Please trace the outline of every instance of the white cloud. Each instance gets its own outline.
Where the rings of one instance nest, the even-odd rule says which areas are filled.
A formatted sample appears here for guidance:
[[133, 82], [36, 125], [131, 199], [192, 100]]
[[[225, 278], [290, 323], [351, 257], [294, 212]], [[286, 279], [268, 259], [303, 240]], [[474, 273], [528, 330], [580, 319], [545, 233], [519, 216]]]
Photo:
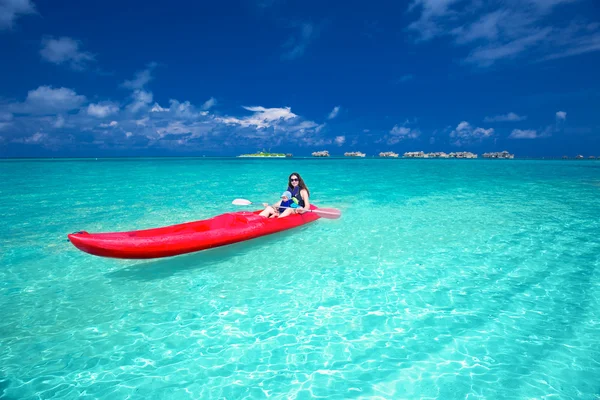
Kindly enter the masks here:
[[403, 138], [407, 138], [412, 139], [416, 138], [420, 135], [420, 131], [404, 126], [393, 125], [395, 126], [390, 130], [390, 134], [396, 136]]
[[49, 136], [45, 133], [38, 132], [28, 137], [12, 139], [14, 140], [12, 141], [16, 143], [35, 144], [39, 144], [46, 140]]
[[146, 127], [150, 119], [149, 117], [145, 117], [141, 119], [135, 121], [135, 124], [138, 126]]
[[472, 51], [465, 60], [466, 62], [476, 64], [482, 67], [488, 67], [493, 65], [497, 60], [514, 58], [526, 50], [542, 42], [548, 37], [551, 32], [550, 28], [533, 30], [529, 34], [514, 40], [509, 41], [505, 43], [494, 43], [479, 47]]
[[298, 58], [302, 56], [310, 42], [318, 35], [318, 30], [313, 24], [309, 23], [305, 23], [298, 26], [299, 30], [297, 36], [293, 36], [289, 38], [283, 46], [286, 50], [284, 54], [282, 55], [282, 59], [290, 60]]
[[192, 132], [191, 127], [189, 127], [181, 121], [174, 121], [170, 122], [166, 128], [160, 128], [156, 131], [160, 134], [161, 138], [168, 134], [175, 135], [187, 134]]
[[65, 125], [65, 120], [63, 116], [62, 115], [58, 115], [55, 122], [53, 126], [58, 129], [63, 128]]
[[[414, 0], [409, 7], [409, 13], [419, 10], [418, 19], [408, 25], [407, 29], [417, 34], [416, 42], [427, 41], [439, 36], [453, 36], [455, 45], [471, 47], [471, 51], [464, 61], [480, 67], [488, 67], [499, 61], [525, 56], [541, 61], [570, 56], [600, 50], [600, 27], [579, 17], [563, 23], [569, 14], [553, 15], [563, 10], [569, 10], [566, 6], [577, 0], [533, 0], [498, 2], [489, 3], [476, 0]], [[561, 4], [565, 4], [564, 8], [556, 7]]]
[[213, 97], [210, 98], [210, 99], [205, 102], [202, 106], [202, 110], [208, 110], [214, 106], [215, 106], [217, 102], [215, 98]]
[[333, 108], [333, 109], [329, 114], [328, 119], [334, 119], [338, 115], [341, 108], [340, 106], [337, 106]]
[[188, 101], [182, 102], [172, 99], [170, 101], [170, 106], [168, 110], [177, 118], [195, 119], [208, 115], [208, 111], [197, 111], [195, 107]]
[[345, 143], [346, 139], [346, 137], [344, 136], [336, 136], [336, 138], [334, 140], [335, 143], [339, 146], [343, 145]]
[[112, 127], [114, 127], [118, 126], [118, 122], [116, 121], [112, 121], [109, 123], [104, 123], [100, 124], [100, 127], [105, 128]]
[[103, 104], [97, 103], [99, 104], [90, 104], [87, 109], [87, 114], [99, 118], [104, 118], [110, 115], [115, 114], [119, 111], [119, 107], [112, 103], [108, 102]]
[[135, 90], [132, 95], [133, 101], [127, 108], [130, 112], [135, 113], [147, 107], [153, 100], [153, 93], [142, 90]]
[[267, 108], [259, 106], [255, 107], [248, 107], [244, 106], [243, 108], [254, 113], [253, 115], [239, 119], [234, 117], [221, 118], [217, 119], [226, 124], [239, 125], [243, 127], [253, 127], [257, 129], [262, 129], [270, 127], [282, 121], [287, 121], [298, 117], [296, 114], [292, 113], [290, 107], [278, 108]]
[[36, 12], [33, 2], [29, 0], [2, 0], [0, 3], [0, 30], [12, 29], [15, 21], [19, 15], [23, 15], [32, 14]]
[[503, 115], [499, 115], [491, 117], [485, 117], [484, 122], [513, 122], [525, 120], [528, 117], [524, 116], [520, 116], [517, 114], [512, 112], [508, 112], [510, 113]]
[[387, 141], [387, 144], [391, 145], [396, 144], [405, 139], [415, 139], [419, 137], [421, 133], [420, 130], [412, 128], [408, 126], [409, 122], [410, 121], [406, 121], [403, 125], [396, 125], [389, 131], [389, 135], [386, 135], [381, 138], [381, 141]]
[[51, 37], [47, 37], [42, 40], [42, 49], [39, 51], [43, 59], [49, 62], [59, 65], [65, 63], [69, 63], [70, 67], [76, 70], [80, 70], [84, 69], [87, 63], [94, 60], [94, 56], [91, 53], [80, 51], [80, 41], [78, 41], [68, 37], [63, 37], [56, 39]]
[[456, 42], [459, 44], [466, 44], [480, 39], [491, 40], [497, 40], [500, 34], [500, 25], [503, 19], [509, 17], [507, 10], [499, 9], [484, 15], [478, 20], [469, 25], [458, 27], [452, 30], [452, 34], [456, 36]]
[[152, 72], [157, 65], [157, 64], [153, 62], [148, 65], [146, 69], [139, 71], [135, 72], [135, 77], [131, 80], [127, 80], [122, 83], [121, 86], [133, 90], [137, 90], [142, 89], [153, 79]]
[[81, 95], [77, 95], [74, 90], [62, 87], [54, 89], [50, 86], [41, 86], [36, 89], [29, 91], [25, 102], [10, 105], [11, 111], [18, 113], [35, 114], [47, 114], [65, 112], [79, 108], [86, 100], [85, 96]]
[[459, 145], [465, 144], [484, 139], [488, 138], [492, 136], [494, 132], [493, 128], [486, 129], [478, 127], [474, 129], [467, 121], [463, 121], [458, 124], [456, 128], [451, 132], [449, 136], [454, 139], [454, 144]]
[[568, 57], [600, 50], [600, 37], [599, 24], [593, 23], [591, 24], [574, 24], [563, 30], [556, 33], [553, 38], [555, 51], [541, 59], [544, 61]]
[[509, 138], [514, 139], [534, 139], [539, 137], [536, 130], [528, 130], [514, 129], [509, 136]]
[[[326, 124], [307, 120], [293, 113], [289, 107], [269, 108], [260, 106], [244, 107], [245, 113], [222, 116], [216, 116], [201, 109], [202, 103], [197, 106], [187, 101], [170, 100], [168, 109], [153, 102], [153, 93], [143, 90], [135, 90], [131, 95], [129, 103], [122, 107], [111, 100], [89, 104], [84, 97], [67, 88], [42, 87], [31, 91], [22, 103], [10, 104], [2, 110], [0, 117], [4, 120], [12, 119], [17, 121], [0, 121], [3, 136], [9, 142], [13, 139], [18, 143], [34, 144], [47, 149], [59, 149], [76, 144], [78, 149], [96, 149], [101, 148], [106, 150], [125, 149], [133, 150], [151, 147], [183, 151], [189, 150], [218, 151], [225, 146], [277, 147], [285, 143], [300, 146], [327, 141], [332, 144], [335, 136], [326, 138], [324, 132]], [[4, 124], [13, 124], [16, 128], [8, 130]], [[33, 136], [31, 132], [37, 132], [41, 134]], [[106, 119], [97, 122], [97, 117]], [[10, 132], [8, 139], [4, 132]]]
[[563, 111], [560, 111], [556, 112], [556, 117], [557, 121], [562, 121], [566, 120], [567, 113]]
[[170, 110], [169, 108], [165, 108], [161, 107], [158, 103], [155, 103], [151, 109], [150, 111], [153, 112], [169, 112]]
[[2, 111], [0, 111], [0, 121], [11, 121], [13, 118], [13, 114], [8, 112]]
[[443, 32], [443, 27], [440, 23], [440, 19], [446, 18], [455, 13], [449, 9], [452, 5], [461, 0], [414, 0], [409, 6], [409, 12], [414, 12], [415, 8], [420, 10], [420, 16], [418, 20], [411, 23], [407, 29], [418, 34], [418, 41], [424, 41], [429, 40]]

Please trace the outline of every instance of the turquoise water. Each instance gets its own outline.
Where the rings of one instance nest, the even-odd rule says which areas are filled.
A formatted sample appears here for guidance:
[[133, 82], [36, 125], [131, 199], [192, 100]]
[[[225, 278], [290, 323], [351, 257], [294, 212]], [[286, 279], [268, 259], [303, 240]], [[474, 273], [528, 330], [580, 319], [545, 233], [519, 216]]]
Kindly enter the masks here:
[[[314, 159], [299, 160], [205, 159], [172, 159], [0, 161], [0, 306], [0, 397], [4, 399], [95, 398], [111, 399], [371, 398], [509, 399], [524, 398], [599, 399], [600, 392], [600, 161], [565, 161]], [[76, 250], [66, 239], [66, 233], [84, 229], [90, 232], [141, 229], [200, 219], [238, 209], [230, 203], [236, 197], [269, 202], [277, 200], [292, 170], [301, 173], [309, 187], [314, 204], [340, 208], [341, 220], [321, 220], [295, 230], [221, 248], [168, 259], [138, 261], [97, 258]]]

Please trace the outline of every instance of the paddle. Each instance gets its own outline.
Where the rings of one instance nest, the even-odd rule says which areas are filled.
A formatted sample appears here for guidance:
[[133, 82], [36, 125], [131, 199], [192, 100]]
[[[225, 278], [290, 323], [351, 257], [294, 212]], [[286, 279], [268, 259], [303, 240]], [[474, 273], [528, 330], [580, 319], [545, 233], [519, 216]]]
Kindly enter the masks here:
[[[340, 210], [332, 208], [319, 208], [312, 210], [305, 210], [305, 212], [313, 212], [321, 217], [331, 219], [336, 219], [340, 218], [341, 214]], [[243, 206], [254, 204], [250, 201], [245, 199], [235, 199], [231, 204]], [[279, 207], [282, 208], [293, 208], [291, 207]]]

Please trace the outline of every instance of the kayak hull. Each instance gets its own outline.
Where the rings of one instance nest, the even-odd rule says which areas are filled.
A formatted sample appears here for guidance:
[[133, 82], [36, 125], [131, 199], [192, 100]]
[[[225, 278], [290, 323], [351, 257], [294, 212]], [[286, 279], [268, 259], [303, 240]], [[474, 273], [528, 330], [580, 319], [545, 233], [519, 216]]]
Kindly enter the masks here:
[[[96, 256], [126, 259], [145, 259], [169, 257], [227, 245], [295, 228], [317, 220], [319, 216], [313, 212], [306, 212], [302, 214], [295, 214], [282, 218], [267, 218], [259, 216], [260, 210], [250, 212], [235, 212], [222, 214], [208, 219], [157, 228], [124, 232], [104, 233], [88, 233], [83, 231], [67, 235], [70, 241], [79, 250]], [[311, 209], [318, 209], [311, 204]]]

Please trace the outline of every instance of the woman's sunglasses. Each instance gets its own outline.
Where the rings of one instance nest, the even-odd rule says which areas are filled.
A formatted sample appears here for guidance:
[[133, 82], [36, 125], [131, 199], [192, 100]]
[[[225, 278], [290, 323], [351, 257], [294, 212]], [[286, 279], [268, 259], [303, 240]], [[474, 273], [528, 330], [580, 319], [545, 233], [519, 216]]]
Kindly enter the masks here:
[[299, 181], [298, 178], [291, 178], [290, 180], [291, 182], [298, 181]]

